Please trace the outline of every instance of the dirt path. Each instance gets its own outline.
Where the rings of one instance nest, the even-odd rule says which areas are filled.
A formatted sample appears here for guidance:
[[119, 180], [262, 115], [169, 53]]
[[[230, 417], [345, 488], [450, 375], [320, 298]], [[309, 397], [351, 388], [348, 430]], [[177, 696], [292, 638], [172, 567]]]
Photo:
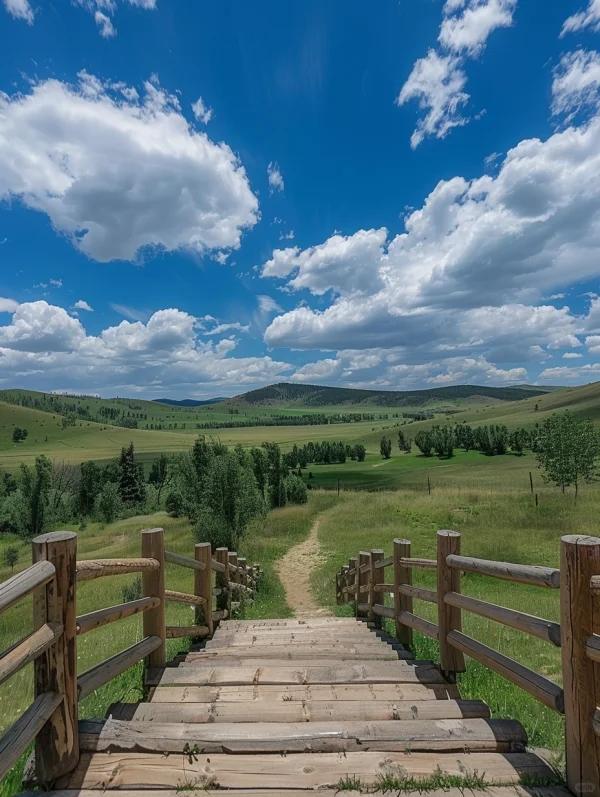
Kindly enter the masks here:
[[332, 612], [317, 603], [312, 593], [310, 581], [311, 572], [322, 562], [318, 537], [319, 519], [314, 522], [307, 539], [294, 546], [280, 559], [275, 564], [275, 570], [285, 589], [287, 603], [293, 611], [296, 617], [330, 616]]

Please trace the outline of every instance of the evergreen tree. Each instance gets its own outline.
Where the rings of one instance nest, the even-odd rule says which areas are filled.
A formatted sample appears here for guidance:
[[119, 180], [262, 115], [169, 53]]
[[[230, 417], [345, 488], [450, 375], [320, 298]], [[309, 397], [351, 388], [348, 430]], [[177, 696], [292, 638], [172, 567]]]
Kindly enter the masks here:
[[385, 459], [389, 459], [391, 456], [392, 448], [392, 444], [391, 439], [384, 435], [381, 439], [380, 444], [380, 450], [381, 456]]
[[122, 448], [119, 463], [120, 474], [119, 481], [119, 493], [122, 503], [130, 505], [144, 503], [146, 495], [143, 476], [135, 461], [134, 445], [131, 443], [127, 448]]
[[103, 478], [101, 469], [94, 461], [87, 461], [80, 464], [80, 477], [78, 489], [77, 503], [78, 511], [81, 516], [87, 516], [91, 515], [94, 509], [95, 500], [103, 485]]

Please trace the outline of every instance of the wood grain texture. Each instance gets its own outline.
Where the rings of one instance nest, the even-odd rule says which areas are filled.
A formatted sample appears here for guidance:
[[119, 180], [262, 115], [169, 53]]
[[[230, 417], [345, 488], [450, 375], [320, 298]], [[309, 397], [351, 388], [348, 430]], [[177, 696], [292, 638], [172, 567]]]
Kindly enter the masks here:
[[129, 559], [111, 559], [79, 560], [77, 563], [77, 581], [83, 581], [92, 580], [101, 577], [136, 573], [159, 569], [159, 563], [155, 560], [147, 558], [131, 558]]
[[481, 559], [457, 555], [450, 555], [447, 560], [447, 564], [452, 568], [464, 571], [477, 573], [515, 582], [552, 588], [560, 588], [560, 571], [554, 568], [519, 564]]
[[52, 563], [44, 560], [35, 563], [26, 569], [16, 574], [4, 582], [0, 583], [0, 613], [4, 611], [35, 590], [43, 586], [55, 577], [55, 569]]
[[0, 738], [0, 781], [36, 738], [44, 726], [52, 717], [58, 709], [63, 701], [63, 697], [55, 693], [48, 692], [38, 696], [19, 718]]
[[62, 624], [52, 623], [44, 623], [43, 625], [5, 653], [0, 658], [0, 684], [45, 652], [59, 639], [63, 632]]
[[148, 610], [157, 608], [160, 604], [160, 598], [156, 597], [148, 597], [94, 611], [78, 617], [76, 622], [78, 635], [82, 635], [102, 626]]

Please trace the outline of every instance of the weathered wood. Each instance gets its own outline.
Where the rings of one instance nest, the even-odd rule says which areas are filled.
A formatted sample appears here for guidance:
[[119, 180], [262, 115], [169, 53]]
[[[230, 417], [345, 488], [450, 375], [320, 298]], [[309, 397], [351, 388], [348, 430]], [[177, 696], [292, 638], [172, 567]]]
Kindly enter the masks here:
[[600, 795], [600, 738], [594, 732], [593, 719], [600, 701], [600, 672], [598, 666], [590, 656], [590, 637], [600, 632], [600, 609], [597, 596], [592, 594], [589, 587], [591, 578], [600, 572], [600, 538], [576, 535], [566, 535], [561, 539], [561, 589], [560, 593], [566, 753], [566, 775], [567, 785], [574, 794]]
[[431, 559], [415, 557], [402, 557], [401, 563], [407, 567], [421, 569], [437, 569], [437, 562], [435, 559]]
[[381, 569], [393, 565], [394, 561], [393, 555], [388, 557], [384, 557], [377, 559], [375, 565], [375, 569]]
[[563, 691], [558, 685], [541, 675], [499, 652], [457, 631], [450, 631], [447, 638], [450, 643], [462, 652], [483, 664], [523, 689], [548, 707], [559, 712], [563, 712]]
[[411, 612], [406, 611], [402, 611], [398, 617], [399, 622], [404, 625], [425, 635], [435, 639], [439, 639], [439, 630], [437, 625], [418, 616]]
[[558, 646], [561, 644], [560, 631], [560, 625], [556, 623], [522, 612], [503, 607], [474, 598], [451, 592], [445, 595], [445, 603], [466, 610], [529, 634]]
[[[217, 559], [211, 559], [211, 567], [214, 572], [222, 574], [226, 572], [226, 567], [224, 562]], [[215, 554], [217, 554], [220, 549], [216, 549]], [[221, 550], [227, 551], [227, 549], [225, 548]]]
[[[224, 547], [218, 547], [215, 552], [215, 559], [210, 560], [216, 572], [216, 576], [215, 583], [218, 591], [216, 605], [217, 612], [213, 611], [213, 622], [218, 622], [226, 617], [230, 617], [231, 610], [230, 605], [230, 592], [228, 588], [229, 577], [228, 562], [228, 549]], [[219, 565], [218, 569], [213, 565]]]
[[76, 622], [78, 635], [82, 635], [102, 626], [157, 607], [161, 604], [159, 597], [148, 597], [94, 611], [78, 617]]
[[387, 607], [381, 604], [374, 604], [371, 610], [374, 616], [381, 617], [385, 617], [391, 619], [395, 619], [395, 611], [394, 607]]
[[526, 736], [520, 723], [510, 720], [466, 719], [447, 719], [442, 722], [426, 720], [345, 721], [323, 721], [288, 723], [253, 722], [249, 723], [165, 723], [158, 721], [80, 720], [79, 734], [81, 751], [108, 752], [183, 753], [192, 746], [198, 753], [278, 753], [374, 751], [420, 751], [463, 752], [466, 748], [472, 751], [515, 752], [524, 748]]
[[362, 700], [277, 700], [275, 695], [253, 700], [250, 706], [245, 702], [171, 702], [157, 702], [132, 704], [118, 703], [112, 705], [107, 714], [110, 718], [121, 720], [172, 722], [248, 723], [256, 721], [279, 723], [329, 721], [422, 720], [489, 718], [489, 710], [485, 703], [475, 700], [402, 700], [398, 701], [376, 700], [366, 697]]
[[587, 639], [586, 644], [586, 653], [589, 659], [591, 659], [593, 662], [600, 663], [600, 635], [595, 634]]
[[259, 662], [263, 660], [270, 663], [299, 660], [308, 661], [312, 659], [353, 660], [397, 660], [404, 657], [402, 653], [395, 651], [390, 646], [352, 646], [343, 644], [336, 647], [329, 646], [325, 647], [317, 646], [310, 648], [300, 645], [294, 649], [289, 646], [273, 646], [242, 648], [210, 648], [200, 652], [188, 654], [187, 661], [192, 664], [207, 663], [215, 665], [224, 659], [231, 661], [239, 660], [242, 664], [247, 658]]
[[45, 561], [39, 561], [0, 584], [0, 613], [1, 613], [37, 589], [42, 587], [54, 578], [55, 572], [54, 566], [51, 562]]
[[444, 774], [460, 776], [472, 772], [483, 773], [486, 780], [496, 784], [519, 783], [522, 778], [551, 778], [553, 773], [537, 756], [525, 753], [454, 753], [443, 755], [439, 753], [399, 753], [354, 752], [345, 754], [329, 753], [300, 753], [289, 756], [274, 754], [235, 755], [221, 754], [200, 755], [191, 762], [187, 756], [176, 757], [159, 754], [83, 754], [76, 770], [58, 783], [58, 787], [104, 789], [109, 782], [112, 789], [135, 788], [172, 788], [174, 784], [207, 782], [210, 778], [221, 789], [244, 788], [248, 789], [269, 788], [279, 791], [285, 788], [317, 789], [337, 786], [341, 778], [353, 775], [366, 785], [374, 785], [380, 773], [408, 777], [425, 778], [438, 769]]
[[196, 595], [204, 601], [204, 606], [195, 610], [195, 621], [197, 625], [204, 625], [208, 627], [209, 635], [212, 636], [214, 628], [212, 614], [212, 593], [211, 544], [207, 542], [195, 544], [194, 553], [195, 560], [203, 565], [203, 572], [197, 571], [194, 574], [194, 591]]
[[[455, 684], [441, 683], [390, 683], [381, 684], [311, 684], [220, 686], [216, 685], [194, 686], [161, 685], [152, 691], [152, 703], [167, 702], [189, 703], [198, 702], [233, 703], [253, 703], [257, 701], [268, 701], [274, 704], [287, 704], [293, 702], [305, 703], [322, 701], [365, 702], [393, 701], [398, 702], [407, 701], [416, 702], [436, 700], [445, 703], [449, 700], [459, 698], [458, 688]], [[246, 710], [251, 714], [251, 706], [247, 706]]]
[[167, 601], [194, 606], [205, 606], [205, 599], [201, 597], [188, 593], [180, 592], [166, 589], [164, 594]]
[[35, 594], [33, 615], [35, 628], [48, 623], [62, 626], [63, 632], [34, 662], [34, 693], [36, 700], [49, 692], [58, 695], [63, 699], [37, 733], [35, 749], [36, 773], [40, 783], [47, 783], [71, 770], [77, 763], [79, 756], [78, 731], [76, 630], [76, 563], [77, 535], [71, 532], [65, 531], [40, 535], [32, 540], [32, 554], [35, 562], [46, 560], [54, 565], [56, 576]]
[[201, 638], [209, 635], [209, 630], [207, 626], [201, 625], [194, 625], [190, 626], [166, 626], [166, 638], [179, 638], [184, 637]]
[[399, 595], [403, 595], [427, 602], [437, 604], [438, 600], [437, 591], [435, 591], [420, 587], [407, 584], [403, 584], [398, 586]]
[[450, 555], [447, 560], [448, 566], [455, 569], [476, 573], [514, 582], [553, 588], [560, 588], [560, 571], [554, 568], [519, 564], [481, 559], [457, 555]]
[[460, 555], [460, 534], [454, 531], [442, 530], [437, 532], [437, 595], [439, 642], [440, 648], [440, 666], [442, 670], [450, 679], [454, 679], [457, 673], [465, 671], [465, 662], [463, 652], [448, 643], [447, 636], [451, 631], [462, 631], [461, 609], [444, 601], [448, 592], [460, 593], [460, 571], [449, 567], [447, 563], [448, 557]]
[[190, 557], [166, 550], [165, 549], [164, 556], [166, 562], [197, 571], [201, 571], [204, 570], [204, 563]]
[[143, 632], [145, 637], [152, 637], [161, 639], [161, 645], [154, 648], [150, 651], [145, 661], [146, 668], [165, 666], [165, 641], [166, 637], [165, 606], [165, 561], [164, 530], [160, 528], [144, 529], [141, 534], [142, 555], [158, 562], [160, 567], [142, 572], [142, 590], [145, 597], [156, 597], [160, 600], [157, 606], [144, 612], [143, 619]]
[[369, 587], [370, 553], [366, 551], [360, 551], [358, 558], [356, 593], [357, 602], [356, 607], [356, 613], [357, 617], [366, 617], [369, 609], [368, 601], [363, 603], [360, 599], [360, 596], [368, 593]]
[[272, 684], [278, 685], [289, 684], [390, 683], [443, 683], [445, 680], [434, 664], [402, 661], [346, 663], [341, 666], [333, 664], [326, 666], [311, 665], [305, 667], [266, 665], [261, 667], [247, 666], [206, 666], [171, 668], [149, 671], [147, 679], [148, 686], [171, 685], [178, 686]]
[[159, 568], [159, 564], [156, 560], [147, 558], [132, 558], [128, 559], [111, 559], [79, 560], [77, 563], [77, 581], [83, 581], [92, 580], [100, 577], [120, 575], [156, 570]]
[[83, 699], [101, 686], [114, 678], [144, 658], [150, 655], [164, 645], [164, 639], [154, 636], [146, 638], [91, 668], [78, 677], [77, 682], [79, 694], [79, 699]]
[[400, 622], [399, 617], [404, 612], [413, 613], [413, 602], [411, 597], [400, 591], [401, 586], [410, 586], [412, 582], [412, 569], [405, 564], [405, 560], [410, 559], [411, 545], [410, 540], [400, 539], [393, 540], [394, 586], [394, 617], [396, 638], [407, 647], [412, 647], [413, 641], [413, 635], [412, 628]]
[[11, 648], [0, 657], [0, 684], [49, 649], [59, 638], [63, 632], [62, 624], [52, 623], [45, 623]]
[[47, 692], [38, 696], [16, 721], [0, 738], [0, 781], [4, 777], [39, 734], [44, 726], [56, 713], [63, 701], [63, 696], [52, 692]]
[[[485, 797], [573, 797], [566, 788], [558, 786], [544, 787], [525, 787], [516, 785], [508, 786], [497, 786], [485, 785]], [[177, 789], [162, 788], [158, 789], [137, 789], [119, 788], [118, 797], [180, 797], [184, 786]], [[98, 791], [90, 789], [61, 789], [45, 793], [45, 797], [98, 797]], [[273, 797], [274, 793], [270, 788], [264, 789], [227, 789], [227, 797]], [[465, 788], [461, 787], [449, 788], [427, 791], [427, 797], [465, 797]], [[294, 788], [277, 788], [277, 797], [305, 797], [307, 790]], [[214, 790], [201, 784], [202, 795], [206, 797], [224, 797], [220, 789]], [[340, 790], [335, 789], [319, 789], [318, 797], [340, 797]], [[423, 797], [423, 789], [415, 791], [402, 791], [403, 797]], [[364, 792], [344, 789], [344, 797], [362, 797]], [[369, 793], [375, 797], [389, 797], [389, 791], [370, 790]], [[39, 792], [25, 792], [20, 797], [39, 797]]]
[[377, 575], [375, 566], [377, 561], [383, 560], [384, 556], [384, 551], [380, 549], [371, 549], [369, 563], [368, 584], [369, 588], [368, 597], [368, 602], [369, 608], [367, 614], [368, 619], [379, 629], [381, 626], [381, 615], [374, 612], [373, 608], [376, 601], [376, 593], [374, 587], [377, 579]]

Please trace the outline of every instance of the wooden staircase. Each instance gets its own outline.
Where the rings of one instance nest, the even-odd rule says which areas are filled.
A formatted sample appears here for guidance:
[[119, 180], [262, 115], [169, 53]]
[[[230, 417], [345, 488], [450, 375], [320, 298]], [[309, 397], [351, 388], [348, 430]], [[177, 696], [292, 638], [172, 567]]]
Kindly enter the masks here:
[[149, 701], [136, 704], [115, 703], [104, 720], [79, 722], [80, 759], [76, 769], [55, 784], [59, 797], [95, 797], [98, 791], [119, 790], [122, 797], [159, 792], [202, 791], [209, 794], [229, 790], [230, 795], [298, 795], [317, 788], [323, 796], [345, 791], [387, 788], [389, 793], [409, 790], [414, 779], [433, 789], [444, 786], [446, 796], [486, 783], [488, 797], [530, 794], [567, 795], [567, 791], [559, 787], [527, 789], [517, 784], [552, 781], [552, 770], [536, 755], [526, 751], [526, 737], [522, 726], [514, 720], [492, 719], [484, 702], [461, 699], [456, 685], [447, 681], [433, 662], [413, 660], [412, 655], [382, 633], [355, 619], [323, 617], [316, 618], [222, 622], [211, 639], [167, 667], [148, 672]]

